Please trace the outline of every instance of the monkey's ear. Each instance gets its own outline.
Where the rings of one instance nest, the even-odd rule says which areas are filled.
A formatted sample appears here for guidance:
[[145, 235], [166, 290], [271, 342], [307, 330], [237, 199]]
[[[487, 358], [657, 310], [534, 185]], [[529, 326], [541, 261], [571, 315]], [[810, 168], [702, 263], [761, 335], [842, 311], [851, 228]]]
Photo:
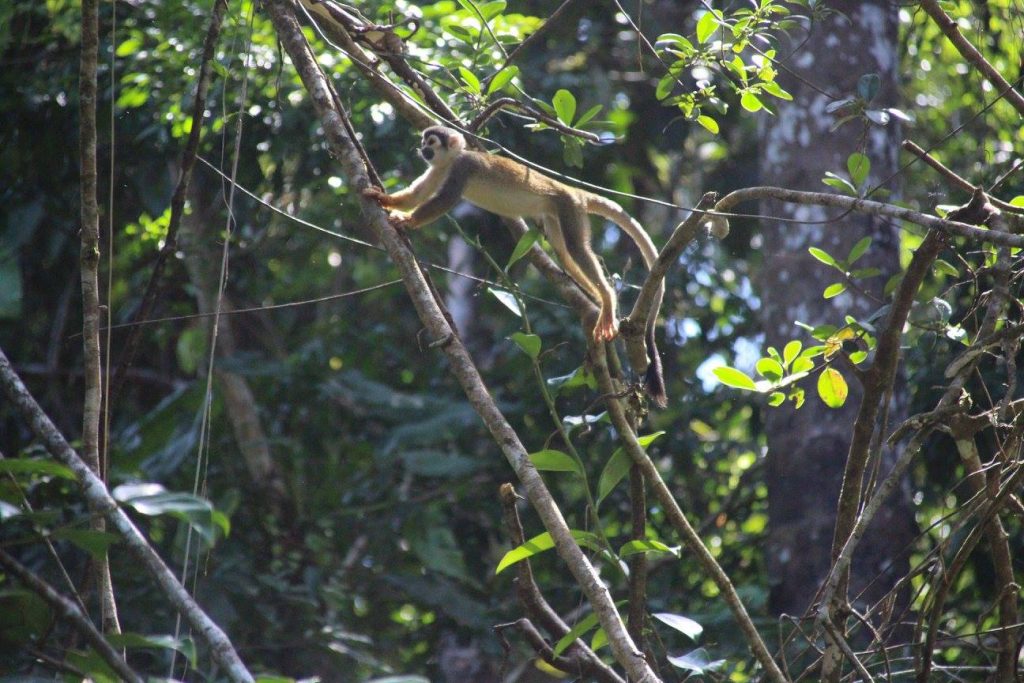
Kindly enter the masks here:
[[464, 136], [460, 133], [456, 131], [451, 131], [448, 138], [447, 146], [450, 151], [459, 152], [464, 151], [466, 147], [466, 142]]

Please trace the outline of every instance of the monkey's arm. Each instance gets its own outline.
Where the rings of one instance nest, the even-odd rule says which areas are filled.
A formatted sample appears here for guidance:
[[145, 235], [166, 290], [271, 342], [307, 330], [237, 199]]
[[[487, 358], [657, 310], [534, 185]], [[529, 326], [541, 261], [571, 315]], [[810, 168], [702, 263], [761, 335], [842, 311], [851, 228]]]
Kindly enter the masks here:
[[420, 205], [426, 198], [435, 193], [443, 178], [444, 174], [436, 169], [430, 168], [405, 189], [392, 194], [388, 194], [379, 188], [373, 187], [366, 188], [363, 192], [364, 196], [374, 199], [384, 208], [408, 209]]
[[458, 203], [462, 196], [468, 180], [470, 169], [466, 168], [466, 165], [457, 161], [452, 166], [437, 192], [413, 211], [402, 222], [402, 227], [415, 228], [432, 222], [449, 211]]

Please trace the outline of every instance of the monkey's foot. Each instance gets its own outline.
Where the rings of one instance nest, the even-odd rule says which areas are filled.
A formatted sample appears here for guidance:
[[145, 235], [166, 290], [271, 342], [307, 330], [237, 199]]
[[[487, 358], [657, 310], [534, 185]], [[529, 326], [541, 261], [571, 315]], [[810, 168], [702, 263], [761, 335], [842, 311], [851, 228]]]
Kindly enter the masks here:
[[409, 230], [417, 227], [415, 223], [413, 222], [411, 214], [399, 211], [392, 211], [389, 215], [389, 220], [393, 227], [399, 230]]
[[618, 332], [618, 323], [612, 315], [604, 315], [602, 312], [593, 331], [593, 337], [596, 342], [607, 342], [613, 340], [616, 336]]

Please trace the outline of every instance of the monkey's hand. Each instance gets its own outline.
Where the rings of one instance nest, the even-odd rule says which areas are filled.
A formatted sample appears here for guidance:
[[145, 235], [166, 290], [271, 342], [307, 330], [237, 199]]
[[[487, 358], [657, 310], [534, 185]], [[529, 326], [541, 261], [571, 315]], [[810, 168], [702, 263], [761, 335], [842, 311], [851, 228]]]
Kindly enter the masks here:
[[593, 337], [596, 342], [607, 342], [613, 340], [616, 336], [618, 332], [618, 323], [609, 311], [605, 311], [602, 307], [598, 319], [593, 330]]
[[373, 186], [369, 186], [362, 191], [362, 195], [367, 198], [375, 201], [382, 206], [385, 207], [389, 206], [389, 196], [383, 189]]

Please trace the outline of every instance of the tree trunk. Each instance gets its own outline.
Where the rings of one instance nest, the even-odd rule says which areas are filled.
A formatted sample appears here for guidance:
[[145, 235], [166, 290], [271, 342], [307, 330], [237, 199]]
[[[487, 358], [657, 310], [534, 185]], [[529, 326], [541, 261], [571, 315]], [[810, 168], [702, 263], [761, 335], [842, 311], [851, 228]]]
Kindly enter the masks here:
[[[795, 97], [792, 102], [777, 102], [777, 115], [763, 118], [761, 176], [765, 183], [800, 190], [824, 190], [821, 180], [827, 171], [847, 176], [847, 157], [854, 152], [863, 152], [871, 162], [868, 188], [886, 181], [897, 168], [899, 132], [893, 122], [884, 128], [855, 119], [830, 132], [840, 114], [827, 114], [826, 107], [837, 99], [857, 96], [859, 79], [866, 74], [878, 74], [881, 86], [870, 107], [891, 107], [895, 96], [898, 59], [896, 6], [877, 0], [860, 3], [843, 3], [843, 12], [824, 19], [805, 44], [794, 34], [795, 52], [787, 58], [785, 49], [779, 51], [792, 73], [783, 72], [779, 82]], [[889, 276], [898, 271], [898, 227], [878, 218], [843, 216], [834, 210], [767, 202], [761, 213], [799, 221], [823, 221], [819, 224], [766, 221], [763, 235], [765, 265], [760, 280], [762, 319], [768, 344], [781, 348], [790, 339], [810, 340], [793, 323], [842, 325], [846, 312], [862, 320], [881, 306], [882, 289]], [[838, 497], [851, 436], [851, 428], [862, 391], [851, 373], [845, 372], [851, 391], [843, 409], [829, 409], [816, 397], [813, 383], [808, 384], [808, 401], [797, 411], [790, 404], [767, 411], [767, 478], [770, 521], [768, 566], [771, 573], [770, 609], [776, 614], [802, 614], [813, 602], [815, 593], [829, 566]], [[893, 497], [880, 512], [853, 565], [850, 596], [854, 605], [860, 609], [886, 596], [906, 569], [908, 549], [916, 531], [908, 495]], [[874, 238], [870, 250], [856, 263], [857, 268], [877, 267], [883, 275], [862, 281], [864, 294], [851, 290], [827, 301], [821, 295], [826, 286], [843, 278], [840, 273], [810, 256], [807, 247], [816, 246], [844, 260], [853, 245], [867, 234]], [[906, 410], [900, 384], [889, 403], [888, 425], [897, 423]]]

